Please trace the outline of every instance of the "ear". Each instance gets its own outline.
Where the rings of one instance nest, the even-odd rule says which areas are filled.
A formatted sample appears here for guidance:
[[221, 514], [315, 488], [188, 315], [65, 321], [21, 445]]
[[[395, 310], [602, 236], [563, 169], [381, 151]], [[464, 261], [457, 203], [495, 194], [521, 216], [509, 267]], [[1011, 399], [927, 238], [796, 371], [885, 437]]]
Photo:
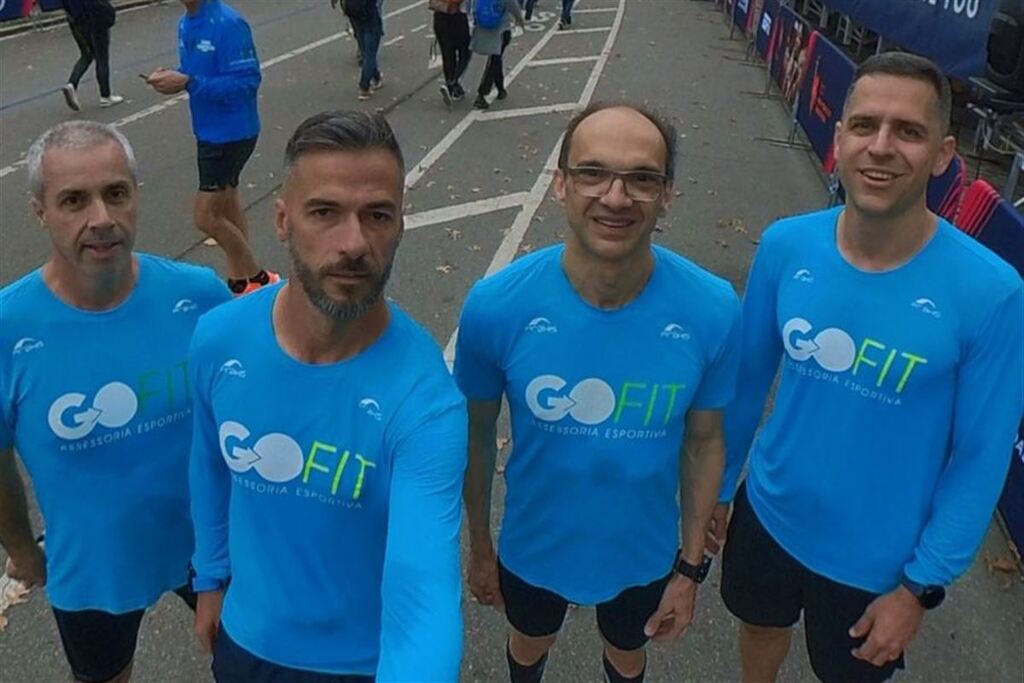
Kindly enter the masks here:
[[555, 196], [560, 205], [565, 206], [567, 190], [566, 185], [566, 178], [564, 173], [561, 168], [556, 168], [554, 174], [553, 185]]
[[946, 171], [956, 152], [956, 138], [952, 136], [947, 136], [942, 140], [939, 152], [932, 170], [932, 176], [940, 176]]
[[45, 208], [42, 202], [37, 197], [30, 193], [29, 198], [30, 205], [33, 213], [42, 228], [46, 228], [45, 218]]
[[675, 196], [674, 187], [673, 183], [670, 181], [666, 183], [665, 189], [659, 201], [659, 210], [658, 215], [662, 217], [668, 214], [672, 206]]
[[289, 231], [287, 223], [287, 208], [283, 199], [280, 196], [275, 199], [274, 208], [274, 222], [275, 234], [280, 242], [286, 242], [289, 238]]
[[837, 163], [840, 159], [840, 151], [841, 147], [840, 143], [840, 139], [843, 129], [842, 121], [836, 121], [833, 137], [833, 142], [834, 158]]

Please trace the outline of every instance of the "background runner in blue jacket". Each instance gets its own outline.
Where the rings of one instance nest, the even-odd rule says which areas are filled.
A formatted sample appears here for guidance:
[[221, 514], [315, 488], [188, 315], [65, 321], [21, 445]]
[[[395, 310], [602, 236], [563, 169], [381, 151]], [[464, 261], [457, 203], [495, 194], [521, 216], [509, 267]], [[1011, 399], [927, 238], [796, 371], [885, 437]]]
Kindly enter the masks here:
[[236, 10], [220, 0], [181, 0], [187, 12], [179, 19], [178, 34], [179, 70], [157, 69], [146, 80], [159, 93], [170, 95], [187, 90], [194, 134], [197, 140], [199, 186], [194, 205], [194, 218], [197, 228], [218, 243], [225, 252], [229, 288], [236, 294], [242, 294], [279, 280], [279, 275], [259, 268], [248, 242], [248, 223], [238, 192], [241, 172], [255, 148], [260, 128], [257, 93], [261, 81], [260, 66], [249, 25]]
[[[196, 536], [195, 587], [200, 593], [196, 629], [204, 648], [213, 648], [213, 671], [219, 682], [253, 683], [301, 680], [302, 672], [315, 672], [339, 681], [457, 681], [462, 643], [459, 559], [460, 496], [466, 455], [466, 407], [431, 336], [382, 295], [403, 229], [404, 163], [392, 131], [384, 117], [356, 112], [329, 112], [310, 118], [295, 131], [286, 150], [287, 177], [276, 207], [276, 231], [292, 255], [292, 280], [239, 299], [199, 323], [191, 354], [197, 405], [191, 479]], [[246, 330], [246, 343], [239, 345], [238, 330]]]
[[[34, 143], [27, 156], [32, 206], [54, 245], [48, 262], [0, 291], [0, 540], [9, 555], [8, 574], [30, 585], [45, 585], [74, 680], [126, 682], [130, 676], [138, 631], [145, 610], [172, 589], [194, 607], [194, 596], [187, 590], [188, 562], [194, 546], [188, 499], [187, 462], [191, 438], [192, 396], [187, 375], [187, 350], [198, 316], [230, 297], [228, 291], [211, 270], [134, 252], [138, 189], [132, 148], [115, 127], [88, 121], [73, 121], [51, 128]], [[45, 557], [31, 533], [21, 481], [14, 460], [15, 449], [30, 475], [46, 527]]]
[[[744, 336], [741, 381], [727, 420], [728, 463], [722, 497], [731, 499], [749, 449], [750, 467], [745, 486], [738, 494], [725, 548], [722, 591], [727, 607], [740, 619], [744, 680], [774, 680], [788, 648], [791, 628], [803, 610], [810, 664], [825, 681], [881, 681], [903, 666], [903, 652], [915, 636], [926, 609], [938, 606], [946, 587], [968, 568], [984, 535], [1008, 469], [1013, 441], [1024, 404], [1024, 356], [1019, 340], [1024, 324], [1024, 289], [1017, 272], [991, 252], [927, 210], [925, 196], [928, 179], [943, 172], [955, 151], [954, 138], [948, 136], [950, 97], [948, 82], [930, 61], [911, 55], [891, 53], [871, 58], [859, 68], [836, 134], [837, 158], [848, 201], [845, 207], [780, 221], [765, 233], [752, 267], [744, 302]], [[783, 367], [773, 409], [757, 439], [754, 435], [780, 361]], [[724, 505], [715, 525], [719, 537], [724, 531]]]

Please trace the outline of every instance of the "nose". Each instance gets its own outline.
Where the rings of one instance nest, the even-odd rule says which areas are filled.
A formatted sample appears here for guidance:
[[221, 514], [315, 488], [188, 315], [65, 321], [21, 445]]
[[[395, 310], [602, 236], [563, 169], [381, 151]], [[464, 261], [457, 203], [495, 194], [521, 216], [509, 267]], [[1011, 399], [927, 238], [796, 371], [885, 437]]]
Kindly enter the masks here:
[[96, 197], [90, 204], [87, 216], [88, 226], [94, 228], [108, 228], [112, 226], [114, 222], [112, 218], [107, 204], [102, 197]]
[[893, 132], [892, 127], [888, 124], [884, 124], [879, 127], [868, 148], [869, 153], [876, 156], [886, 156], [893, 153]]
[[632, 205], [633, 201], [626, 192], [626, 188], [624, 179], [619, 177], [614, 177], [608, 189], [601, 198], [601, 203], [610, 208], [626, 208]]
[[350, 212], [339, 223], [334, 231], [332, 247], [336, 253], [342, 254], [352, 260], [359, 259], [368, 253], [369, 246], [364, 233], [359, 215], [354, 212]]

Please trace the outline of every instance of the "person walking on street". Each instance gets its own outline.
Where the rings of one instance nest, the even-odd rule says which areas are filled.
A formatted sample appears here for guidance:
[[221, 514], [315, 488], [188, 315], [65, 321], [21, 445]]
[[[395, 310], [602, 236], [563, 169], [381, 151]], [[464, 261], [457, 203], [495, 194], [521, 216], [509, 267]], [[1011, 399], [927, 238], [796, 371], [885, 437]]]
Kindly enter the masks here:
[[440, 89], [442, 97], [446, 105], [451, 107], [453, 102], [464, 98], [465, 92], [459, 80], [468, 66], [472, 54], [469, 48], [470, 40], [469, 22], [465, 7], [470, 0], [429, 0], [429, 7], [433, 12], [433, 29], [441, 52], [445, 82]]
[[222, 0], [180, 0], [186, 11], [179, 21], [178, 34], [180, 66], [178, 70], [158, 68], [145, 81], [158, 92], [169, 96], [187, 90], [193, 130], [197, 141], [199, 184], [193, 210], [196, 227], [223, 248], [226, 257], [229, 289], [238, 296], [280, 280], [279, 275], [261, 268], [251, 251], [247, 218], [238, 193], [241, 172], [255, 148], [260, 128], [257, 93], [261, 80], [260, 66], [249, 25], [239, 13]]
[[570, 28], [572, 23], [572, 11], [575, 0], [561, 0], [562, 4], [561, 13], [558, 26], [559, 30], [564, 30]]
[[488, 109], [490, 105], [487, 99], [492, 89], [497, 89], [497, 100], [503, 100], [508, 96], [504, 81], [503, 62], [503, 55], [511, 40], [513, 22], [524, 27], [523, 13], [517, 0], [473, 0], [474, 25], [471, 40], [471, 51], [488, 57], [474, 103], [474, 108], [484, 110]]
[[356, 29], [354, 24], [346, 12], [344, 2], [341, 0], [330, 0], [332, 8], [338, 8], [345, 17], [348, 24], [350, 34], [355, 42], [356, 43], [357, 57], [357, 62], [361, 67], [362, 63], [362, 55], [356, 35]]
[[60, 89], [68, 107], [75, 111], [81, 111], [77, 90], [81, 79], [94, 60], [96, 64], [95, 71], [100, 93], [100, 107], [108, 107], [124, 102], [123, 96], [112, 94], [110, 84], [109, 50], [110, 46], [110, 32], [116, 21], [116, 11], [110, 0], [62, 0], [71, 33], [80, 51], [80, 56], [73, 68], [67, 83]]
[[[678, 254], [650, 243], [658, 221], [671, 208], [677, 132], [659, 116], [628, 105], [595, 103], [574, 117], [564, 135], [553, 187], [568, 222], [564, 243], [532, 253], [472, 286], [460, 318], [454, 374], [469, 403], [469, 460], [465, 490], [470, 545], [467, 578], [475, 600], [502, 610], [511, 627], [505, 653], [512, 683], [539, 683], [570, 603], [596, 606], [598, 627], [604, 644], [603, 669], [610, 683], [639, 683], [644, 679], [647, 640], [669, 643], [681, 637], [693, 619], [697, 591], [711, 564], [705, 550], [705, 531], [717, 501], [725, 455], [721, 412], [733, 397], [740, 349], [740, 303], [731, 285]], [[507, 492], [497, 553], [491, 535], [491, 496], [496, 460], [496, 424], [504, 397], [509, 405], [513, 448], [504, 474]]]
[[412, 681], [456, 683], [462, 652], [459, 534], [467, 426], [465, 403], [432, 336], [383, 294], [403, 232], [404, 160], [393, 131], [383, 115], [333, 110], [310, 117], [295, 130], [286, 147], [284, 183], [275, 205], [275, 231], [291, 255], [291, 279], [229, 303], [199, 322], [190, 353], [191, 384], [197, 405], [190, 475], [196, 542], [194, 587], [198, 594], [195, 630], [203, 649], [213, 652], [213, 672], [219, 683], [396, 683]]
[[[721, 591], [726, 606], [739, 620], [743, 681], [774, 681], [790, 647], [793, 626], [803, 614], [808, 655], [815, 674], [823, 681], [885, 681], [904, 666], [904, 653], [915, 638], [927, 611], [939, 607], [948, 586], [969, 567], [985, 535], [1005, 480], [1024, 403], [1024, 360], [1019, 337], [1024, 325], [1024, 284], [1012, 266], [927, 208], [928, 180], [945, 172], [956, 150], [956, 139], [948, 133], [951, 102], [949, 81], [931, 60], [905, 53], [882, 53], [859, 65], [834, 134], [839, 174], [847, 195], [845, 206], [777, 221], [764, 232], [752, 265], [744, 299], [742, 363], [737, 398], [727, 412], [728, 462], [712, 530], [716, 544], [725, 538]], [[758, 432], [766, 399], [778, 373], [773, 409]], [[737, 484], [749, 452], [749, 472], [737, 492]]]
[[352, 24], [358, 46], [361, 66], [357, 99], [366, 101], [384, 84], [378, 61], [380, 44], [384, 33], [383, 24], [383, 0], [341, 0], [343, 10]]
[[[126, 683], [131, 677], [138, 633], [144, 614], [165, 593], [174, 591], [193, 609], [196, 598], [187, 585], [194, 540], [189, 512], [188, 461], [192, 432], [192, 396], [187, 375], [187, 349], [198, 317], [231, 298], [228, 290], [212, 270], [135, 251], [139, 190], [134, 153], [127, 139], [114, 126], [76, 119], [50, 128], [32, 144], [26, 156], [31, 207], [53, 245], [45, 264], [0, 290], [0, 543], [8, 554], [6, 574], [28, 586], [44, 586], [74, 681]], [[30, 475], [46, 529], [44, 552], [32, 533], [15, 451]]]

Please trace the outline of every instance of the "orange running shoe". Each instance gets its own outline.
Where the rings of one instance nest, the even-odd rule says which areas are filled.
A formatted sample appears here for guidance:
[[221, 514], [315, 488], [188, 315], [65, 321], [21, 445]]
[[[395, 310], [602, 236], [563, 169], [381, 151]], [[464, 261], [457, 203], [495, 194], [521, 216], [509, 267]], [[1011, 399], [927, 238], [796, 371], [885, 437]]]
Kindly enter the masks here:
[[269, 270], [265, 270], [268, 278], [266, 283], [262, 283], [257, 280], [250, 279], [245, 288], [240, 293], [235, 293], [235, 297], [243, 296], [256, 291], [261, 288], [281, 281], [281, 277], [278, 273]]

